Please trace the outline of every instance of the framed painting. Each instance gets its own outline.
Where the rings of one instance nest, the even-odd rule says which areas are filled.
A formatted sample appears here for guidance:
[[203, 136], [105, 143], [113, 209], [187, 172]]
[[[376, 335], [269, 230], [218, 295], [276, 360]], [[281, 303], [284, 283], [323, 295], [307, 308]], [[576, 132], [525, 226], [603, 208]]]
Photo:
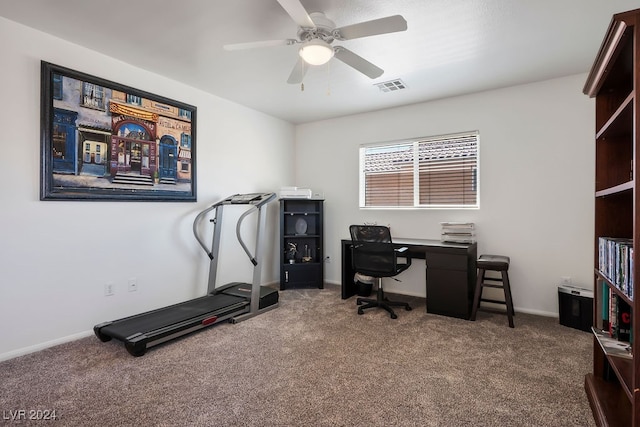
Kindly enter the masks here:
[[116, 200], [196, 202], [196, 107], [43, 61], [41, 65], [41, 173], [40, 200]]

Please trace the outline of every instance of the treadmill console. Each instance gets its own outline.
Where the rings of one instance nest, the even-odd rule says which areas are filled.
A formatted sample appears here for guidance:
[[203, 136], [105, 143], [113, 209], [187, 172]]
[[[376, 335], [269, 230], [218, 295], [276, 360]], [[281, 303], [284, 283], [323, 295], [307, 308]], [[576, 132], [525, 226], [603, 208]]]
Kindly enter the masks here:
[[233, 204], [244, 204], [261, 199], [263, 195], [262, 193], [252, 193], [250, 194], [238, 194], [231, 196], [228, 200]]
[[236, 194], [229, 197], [221, 202], [219, 203], [226, 204], [246, 204], [261, 205], [268, 202], [276, 197], [274, 193], [248, 193], [246, 194]]

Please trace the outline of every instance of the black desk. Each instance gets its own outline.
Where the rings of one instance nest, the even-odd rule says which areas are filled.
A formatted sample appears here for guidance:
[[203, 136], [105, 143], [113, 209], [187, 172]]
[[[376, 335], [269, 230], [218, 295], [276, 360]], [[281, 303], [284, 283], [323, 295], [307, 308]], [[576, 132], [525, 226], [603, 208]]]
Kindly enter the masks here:
[[[394, 247], [405, 247], [409, 249], [402, 255], [414, 259], [425, 259], [426, 269], [426, 311], [430, 313], [466, 319], [470, 317], [475, 288], [476, 274], [477, 244], [466, 244], [446, 243], [436, 240], [394, 238]], [[342, 239], [341, 244], [342, 266], [342, 299], [348, 298], [356, 294], [357, 288], [353, 281], [355, 272], [352, 267], [351, 239]]]

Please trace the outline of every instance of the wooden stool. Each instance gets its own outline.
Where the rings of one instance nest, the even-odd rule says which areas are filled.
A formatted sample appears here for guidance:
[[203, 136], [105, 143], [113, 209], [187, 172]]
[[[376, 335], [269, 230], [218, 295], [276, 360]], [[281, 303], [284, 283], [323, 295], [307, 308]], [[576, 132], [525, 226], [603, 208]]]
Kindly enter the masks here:
[[[478, 274], [477, 279], [473, 305], [470, 320], [475, 321], [477, 312], [480, 306], [481, 301], [489, 302], [497, 304], [505, 304], [507, 309], [507, 314], [509, 323], [509, 327], [514, 328], [513, 316], [515, 315], [513, 305], [508, 274], [510, 258], [506, 256], [494, 255], [481, 255], [477, 261]], [[504, 301], [482, 298], [482, 292], [484, 287], [498, 288], [502, 288], [504, 292]], [[484, 277], [487, 270], [492, 271], [499, 271], [501, 274], [501, 278]], [[486, 283], [487, 281], [492, 282], [500, 282], [500, 284], [494, 283]]]

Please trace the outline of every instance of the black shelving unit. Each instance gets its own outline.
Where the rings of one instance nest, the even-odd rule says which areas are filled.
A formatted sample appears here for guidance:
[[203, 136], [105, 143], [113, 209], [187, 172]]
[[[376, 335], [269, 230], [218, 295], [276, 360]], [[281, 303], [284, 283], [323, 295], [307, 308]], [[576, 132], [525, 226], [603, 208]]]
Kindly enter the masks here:
[[280, 238], [281, 260], [280, 290], [284, 290], [288, 287], [316, 287], [320, 289], [324, 288], [324, 260], [323, 237], [323, 200], [317, 199], [305, 199], [284, 198], [280, 200]]

